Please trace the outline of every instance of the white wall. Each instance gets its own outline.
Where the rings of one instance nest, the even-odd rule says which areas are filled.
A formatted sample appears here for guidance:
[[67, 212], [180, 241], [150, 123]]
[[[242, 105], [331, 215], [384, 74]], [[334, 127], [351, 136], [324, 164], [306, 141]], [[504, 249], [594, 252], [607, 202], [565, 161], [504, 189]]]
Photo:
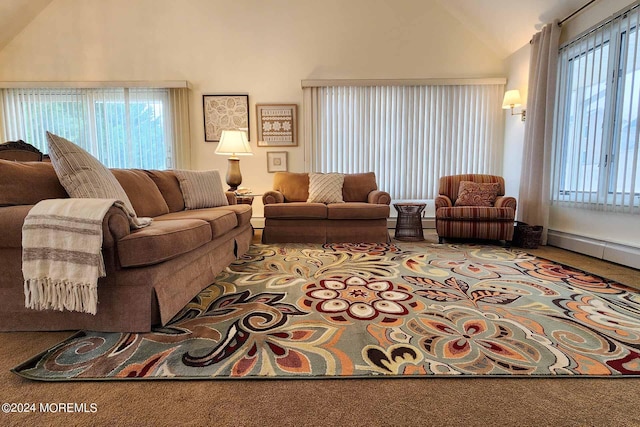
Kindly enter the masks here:
[[[586, 237], [596, 240], [601, 240], [640, 248], [640, 217], [636, 215], [615, 214], [581, 209], [563, 208], [551, 206], [549, 229]], [[597, 2], [591, 6], [564, 25], [561, 34], [561, 43], [574, 37], [632, 3], [630, 0], [609, 0]], [[522, 146], [524, 135], [524, 127], [518, 128], [512, 119], [507, 118], [505, 128], [505, 177], [511, 177], [510, 180], [519, 175], [522, 156]], [[508, 88], [517, 88], [523, 91], [527, 84], [529, 61], [529, 44], [513, 54], [505, 61], [508, 79]]]
[[[505, 110], [505, 127], [503, 169], [503, 176], [505, 179], [505, 194], [511, 196], [518, 198], [520, 177], [523, 154], [523, 147], [525, 123], [521, 121], [521, 116], [517, 115], [512, 116], [510, 110]], [[506, 90], [519, 89], [524, 107], [518, 107], [514, 108], [514, 113], [519, 113], [523, 108], [526, 110], [528, 90], [529, 60], [530, 52], [530, 46], [527, 44], [511, 55], [505, 61], [505, 69], [508, 77]]]
[[[302, 103], [301, 79], [314, 78], [410, 78], [503, 76], [503, 61], [435, 2], [418, 0], [269, 0], [55, 0], [0, 52], [0, 81], [164, 80], [188, 80], [192, 85], [191, 113], [192, 165], [194, 169], [219, 169], [226, 172], [226, 158], [214, 154], [217, 143], [204, 143], [202, 108], [202, 94], [229, 93], [249, 93], [250, 121], [251, 144], [256, 155], [240, 159], [244, 185], [260, 193], [271, 188], [272, 176], [266, 172], [266, 148], [256, 148], [255, 103]], [[289, 171], [304, 171], [303, 149], [302, 144], [289, 150]], [[261, 216], [261, 206], [254, 203], [255, 215]]]

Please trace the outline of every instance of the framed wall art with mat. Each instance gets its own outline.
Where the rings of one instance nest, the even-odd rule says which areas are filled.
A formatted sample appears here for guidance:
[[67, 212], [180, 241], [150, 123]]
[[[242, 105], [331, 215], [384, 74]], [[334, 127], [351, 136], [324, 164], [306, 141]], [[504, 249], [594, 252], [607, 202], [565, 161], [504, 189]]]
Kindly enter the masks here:
[[203, 95], [203, 108], [204, 122], [205, 142], [219, 142], [223, 130], [231, 130], [246, 129], [247, 133], [247, 137], [250, 141], [249, 126], [249, 94], [233, 95]]
[[292, 147], [298, 145], [297, 138], [297, 104], [256, 104], [258, 139], [257, 145], [264, 147]]

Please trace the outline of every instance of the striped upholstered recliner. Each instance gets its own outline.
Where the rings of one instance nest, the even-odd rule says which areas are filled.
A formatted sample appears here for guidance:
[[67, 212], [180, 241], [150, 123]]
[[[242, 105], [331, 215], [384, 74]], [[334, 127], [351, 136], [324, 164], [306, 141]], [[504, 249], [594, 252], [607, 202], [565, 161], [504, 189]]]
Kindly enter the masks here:
[[[440, 243], [446, 238], [464, 238], [498, 240], [504, 240], [507, 247], [510, 246], [513, 236], [516, 205], [516, 199], [512, 197], [504, 197], [505, 189], [504, 179], [500, 176], [477, 174], [466, 174], [441, 177], [439, 181], [439, 196], [435, 199], [436, 217], [436, 228]], [[497, 197], [491, 206], [456, 206], [461, 181], [470, 181], [476, 183], [497, 183]]]

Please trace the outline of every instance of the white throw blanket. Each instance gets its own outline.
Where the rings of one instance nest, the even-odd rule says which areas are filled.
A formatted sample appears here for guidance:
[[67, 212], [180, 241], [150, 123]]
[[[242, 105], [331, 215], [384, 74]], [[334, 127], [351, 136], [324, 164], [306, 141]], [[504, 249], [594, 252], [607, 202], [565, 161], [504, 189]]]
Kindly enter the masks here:
[[105, 214], [113, 204], [121, 206], [122, 203], [114, 199], [46, 199], [35, 205], [28, 214], [23, 225], [22, 244], [23, 249], [22, 266], [24, 281], [25, 307], [35, 309], [49, 309], [78, 311], [96, 315], [97, 309], [97, 282], [99, 277], [105, 276], [105, 269], [101, 251], [103, 238], [102, 225]]

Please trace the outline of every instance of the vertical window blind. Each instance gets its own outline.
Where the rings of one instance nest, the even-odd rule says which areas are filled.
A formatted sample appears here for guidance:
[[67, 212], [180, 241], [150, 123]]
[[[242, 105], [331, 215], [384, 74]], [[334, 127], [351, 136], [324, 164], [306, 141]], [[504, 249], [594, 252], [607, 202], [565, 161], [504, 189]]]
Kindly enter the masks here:
[[353, 85], [304, 86], [305, 128], [309, 171], [355, 173], [372, 171], [376, 173], [379, 188], [389, 192], [394, 200], [417, 200], [434, 199], [437, 195], [438, 180], [441, 176], [464, 173], [485, 173], [500, 174], [502, 169], [503, 117], [501, 102], [504, 91], [504, 79], [492, 79], [486, 84]]
[[73, 87], [14, 87], [0, 89], [0, 120], [4, 140], [22, 139], [47, 154], [46, 132], [48, 131], [66, 138], [82, 147], [107, 166], [113, 168], [139, 168], [150, 169], [187, 168], [189, 164], [189, 140], [188, 89], [184, 87], [101, 87], [95, 88]]
[[640, 128], [638, 124], [640, 100], [640, 44], [638, 40], [638, 27], [640, 8], [637, 3], [630, 8], [605, 21], [562, 46], [559, 53], [558, 80], [554, 142], [554, 163], [552, 195], [552, 203], [582, 208], [631, 213], [640, 213], [640, 173], [639, 168], [640, 154]]

